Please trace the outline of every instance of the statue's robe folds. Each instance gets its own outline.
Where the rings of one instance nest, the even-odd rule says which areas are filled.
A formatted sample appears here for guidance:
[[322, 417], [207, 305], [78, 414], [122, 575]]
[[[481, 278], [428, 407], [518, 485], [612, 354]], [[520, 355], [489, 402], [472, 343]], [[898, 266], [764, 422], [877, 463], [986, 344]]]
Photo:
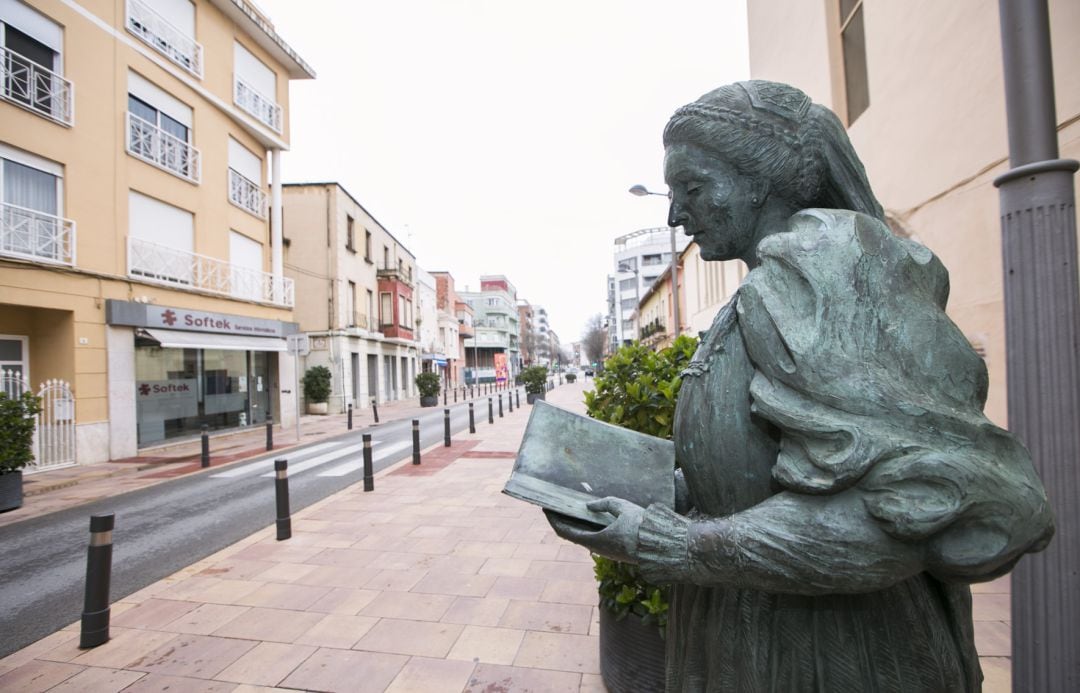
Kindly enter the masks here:
[[676, 452], [690, 507], [674, 512], [658, 505], [647, 508], [639, 532], [639, 563], [647, 579], [674, 584], [668, 638], [668, 691], [895, 691], [899, 693], [979, 690], [982, 681], [972, 634], [970, 583], [1004, 575], [1026, 551], [1042, 549], [1053, 533], [1053, 519], [1024, 446], [982, 415], [988, 382], [985, 365], [944, 311], [948, 293], [948, 273], [928, 248], [895, 236], [877, 219], [844, 210], [804, 210], [791, 218], [787, 231], [768, 236], [758, 247], [760, 262], [710, 328], [685, 374], [675, 420]]

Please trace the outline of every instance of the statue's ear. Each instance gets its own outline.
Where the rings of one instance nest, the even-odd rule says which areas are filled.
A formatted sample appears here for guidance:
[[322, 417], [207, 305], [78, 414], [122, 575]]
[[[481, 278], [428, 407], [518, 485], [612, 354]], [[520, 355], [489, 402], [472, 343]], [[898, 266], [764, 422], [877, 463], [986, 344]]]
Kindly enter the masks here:
[[761, 207], [764, 203], [770, 191], [768, 181], [761, 177], [753, 177], [751, 185], [751, 204], [755, 207]]

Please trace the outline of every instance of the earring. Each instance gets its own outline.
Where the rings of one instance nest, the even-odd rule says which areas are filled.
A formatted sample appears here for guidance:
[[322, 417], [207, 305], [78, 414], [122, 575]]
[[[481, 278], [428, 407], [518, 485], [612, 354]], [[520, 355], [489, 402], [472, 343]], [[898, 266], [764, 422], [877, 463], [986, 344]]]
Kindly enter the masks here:
[[751, 199], [752, 204], [756, 205], [757, 204], [759, 203], [759, 199], [757, 196], [753, 196]]

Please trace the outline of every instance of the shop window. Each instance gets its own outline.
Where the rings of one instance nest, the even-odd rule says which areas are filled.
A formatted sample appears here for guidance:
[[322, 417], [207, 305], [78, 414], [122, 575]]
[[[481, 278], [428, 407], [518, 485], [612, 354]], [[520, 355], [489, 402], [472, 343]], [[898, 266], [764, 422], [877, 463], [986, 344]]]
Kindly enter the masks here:
[[847, 123], [849, 126], [870, 106], [863, 8], [863, 0], [840, 0], [840, 32], [846, 102]]

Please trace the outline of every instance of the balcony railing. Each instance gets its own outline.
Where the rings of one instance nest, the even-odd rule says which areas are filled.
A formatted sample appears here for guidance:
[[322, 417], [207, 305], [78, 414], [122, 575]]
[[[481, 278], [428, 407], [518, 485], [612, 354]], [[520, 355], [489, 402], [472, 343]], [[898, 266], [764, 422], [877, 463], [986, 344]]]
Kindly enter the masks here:
[[201, 79], [203, 75], [203, 49], [201, 45], [147, 5], [137, 0], [127, 0], [126, 23], [127, 30], [185, 70]]
[[278, 133], [282, 133], [282, 108], [276, 102], [259, 92], [240, 77], [235, 75], [234, 84], [234, 101], [240, 108]]
[[0, 255], [12, 256], [33, 260], [74, 266], [75, 256], [76, 227], [73, 221], [15, 205], [4, 203], [0, 205]]
[[198, 149], [151, 123], [129, 112], [127, 112], [127, 150], [130, 154], [177, 176], [196, 184], [201, 181], [201, 156]]
[[74, 88], [71, 82], [51, 71], [6, 48], [0, 47], [0, 92], [4, 99], [66, 126], [72, 126], [74, 114]]
[[220, 295], [292, 307], [294, 303], [294, 284], [292, 278], [282, 277], [276, 280], [272, 274], [240, 266], [221, 260], [177, 249], [136, 238], [128, 237], [128, 275], [149, 282], [197, 290]]
[[267, 198], [260, 186], [231, 168], [228, 171], [228, 197], [230, 202], [244, 210], [262, 219], [266, 219]]

